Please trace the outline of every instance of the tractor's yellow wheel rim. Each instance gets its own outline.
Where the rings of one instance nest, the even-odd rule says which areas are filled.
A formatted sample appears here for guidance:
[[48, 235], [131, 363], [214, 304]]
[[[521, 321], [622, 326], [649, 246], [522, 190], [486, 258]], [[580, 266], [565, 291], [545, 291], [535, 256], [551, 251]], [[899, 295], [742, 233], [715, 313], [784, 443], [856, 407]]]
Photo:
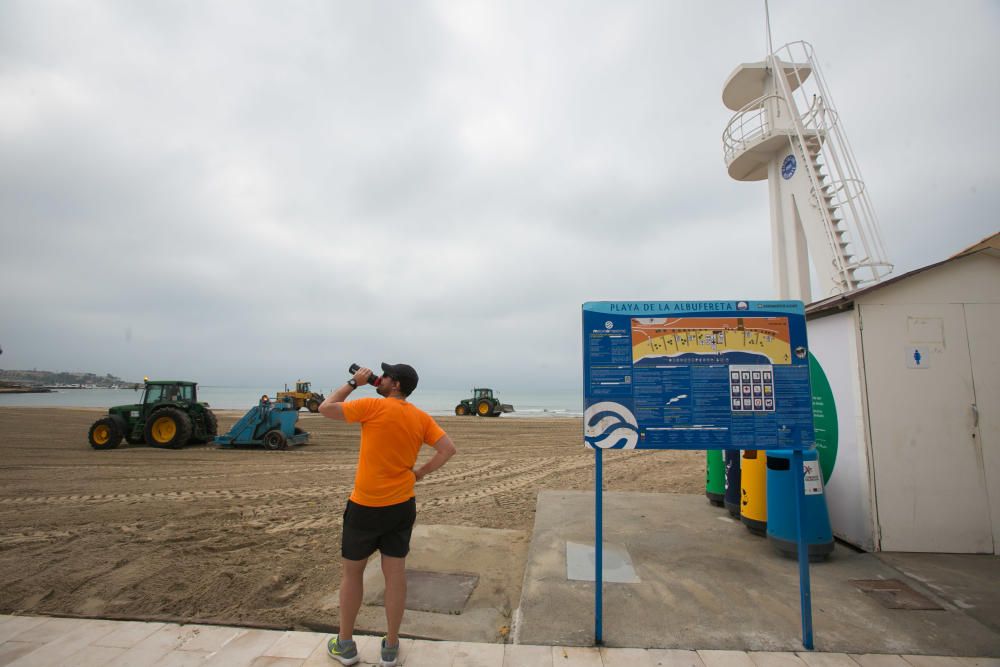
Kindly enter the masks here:
[[107, 443], [110, 439], [110, 428], [104, 424], [95, 428], [93, 432], [93, 436], [95, 443], [102, 445]]
[[175, 422], [170, 417], [159, 417], [154, 422], [151, 431], [154, 439], [160, 443], [165, 443], [171, 441], [175, 436], [177, 432], [177, 428]]
[[482, 415], [488, 414], [489, 410], [489, 406], [484, 403], [479, 406], [479, 413]]

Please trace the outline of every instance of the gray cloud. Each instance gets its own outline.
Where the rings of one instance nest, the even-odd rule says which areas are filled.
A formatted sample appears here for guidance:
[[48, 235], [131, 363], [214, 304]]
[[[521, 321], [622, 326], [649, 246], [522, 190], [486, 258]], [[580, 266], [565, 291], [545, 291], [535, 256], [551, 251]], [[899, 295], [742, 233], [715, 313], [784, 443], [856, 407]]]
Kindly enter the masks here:
[[[766, 185], [731, 181], [724, 170], [720, 136], [731, 115], [721, 104], [721, 86], [738, 63], [760, 60], [765, 51], [763, 8], [753, 3], [637, 3], [256, 3], [8, 2], [0, 6], [0, 337], [3, 367], [93, 370], [132, 378], [167, 374], [214, 384], [275, 383], [301, 376], [332, 385], [350, 361], [411, 360], [431, 387], [485, 383], [529, 386], [541, 376], [571, 387], [580, 374], [579, 307], [583, 301], [614, 298], [685, 299], [772, 295]], [[801, 39], [813, 43], [869, 187], [898, 273], [935, 261], [995, 231], [998, 139], [988, 129], [1000, 95], [987, 67], [1000, 59], [998, 10], [991, 2], [968, 2], [947, 11], [932, 3], [846, 3], [834, 11], [820, 1], [771, 4], [775, 44]]]

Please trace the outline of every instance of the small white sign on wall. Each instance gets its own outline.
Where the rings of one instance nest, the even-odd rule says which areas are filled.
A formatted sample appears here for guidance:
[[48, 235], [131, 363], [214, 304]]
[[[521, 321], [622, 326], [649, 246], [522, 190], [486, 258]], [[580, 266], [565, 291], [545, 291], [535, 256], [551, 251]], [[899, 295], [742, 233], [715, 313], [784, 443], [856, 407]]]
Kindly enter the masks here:
[[819, 495], [823, 493], [822, 476], [820, 467], [818, 461], [803, 461], [804, 475], [804, 491], [805, 495]]
[[907, 368], [916, 369], [924, 369], [930, 367], [930, 349], [926, 346], [911, 346], [905, 348]]

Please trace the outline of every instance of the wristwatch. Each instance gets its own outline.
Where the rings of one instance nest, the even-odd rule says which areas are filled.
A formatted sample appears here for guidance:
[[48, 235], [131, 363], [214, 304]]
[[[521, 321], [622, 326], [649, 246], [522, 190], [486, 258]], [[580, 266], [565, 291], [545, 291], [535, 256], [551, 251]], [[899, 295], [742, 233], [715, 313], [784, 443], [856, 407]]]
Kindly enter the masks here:
[[355, 389], [357, 388], [358, 384], [356, 380], [353, 377], [348, 380], [346, 384]]

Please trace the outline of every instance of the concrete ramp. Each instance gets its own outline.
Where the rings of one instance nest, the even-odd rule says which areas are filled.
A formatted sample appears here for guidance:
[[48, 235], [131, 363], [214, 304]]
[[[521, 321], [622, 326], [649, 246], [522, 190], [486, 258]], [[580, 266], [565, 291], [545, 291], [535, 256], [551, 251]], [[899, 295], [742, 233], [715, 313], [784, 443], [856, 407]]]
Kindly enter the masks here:
[[[604, 645], [616, 647], [784, 651], [801, 651], [800, 603], [797, 562], [777, 554], [764, 538], [755, 537], [723, 509], [711, 506], [702, 495], [687, 495], [604, 492], [605, 544], [622, 551], [635, 571], [636, 583], [604, 583]], [[970, 615], [951, 600], [871, 555], [837, 545], [829, 561], [811, 565], [815, 650], [854, 653], [902, 653], [948, 655], [996, 655], [1000, 644], [1000, 632]], [[536, 520], [526, 566], [514, 634], [515, 643], [588, 646], [594, 643], [594, 582], [571, 578], [566, 543], [589, 545], [592, 554], [594, 541], [594, 497], [592, 492], [542, 490], [538, 495]], [[889, 609], [853, 584], [853, 580], [904, 579], [909, 587], [941, 606], [939, 610]], [[985, 564], [983, 585], [995, 588], [1000, 576], [1000, 559]]]
[[[407, 564], [408, 594], [402, 629], [407, 635], [430, 639], [477, 642], [504, 642], [508, 638], [512, 613], [518, 604], [529, 537], [526, 531], [505, 530], [443, 525], [423, 525], [418, 522], [414, 529]], [[358, 634], [384, 634], [386, 625], [383, 605], [384, 587], [380, 559], [377, 552], [369, 561], [364, 574], [365, 596], [356, 624]], [[329, 610], [337, 609], [339, 592], [335, 592], [324, 603]]]

